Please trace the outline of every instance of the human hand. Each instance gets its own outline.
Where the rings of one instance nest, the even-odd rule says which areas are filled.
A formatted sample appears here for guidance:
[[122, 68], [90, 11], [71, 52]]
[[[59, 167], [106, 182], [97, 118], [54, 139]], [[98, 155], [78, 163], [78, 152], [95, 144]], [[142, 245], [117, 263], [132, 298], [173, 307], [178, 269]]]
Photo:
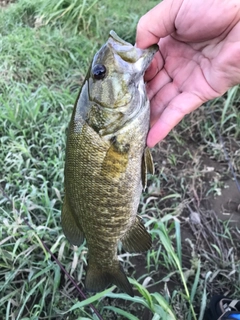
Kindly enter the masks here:
[[140, 19], [137, 28], [136, 45], [141, 48], [145, 48], [155, 43], [159, 44], [159, 49], [145, 75], [146, 85], [151, 107], [151, 128], [148, 135], [147, 142], [148, 146], [152, 147], [164, 138], [177, 123], [187, 114], [201, 106], [204, 102], [222, 95], [231, 87], [240, 83], [240, 0], [211, 0], [207, 1], [197, 0], [164, 0]]

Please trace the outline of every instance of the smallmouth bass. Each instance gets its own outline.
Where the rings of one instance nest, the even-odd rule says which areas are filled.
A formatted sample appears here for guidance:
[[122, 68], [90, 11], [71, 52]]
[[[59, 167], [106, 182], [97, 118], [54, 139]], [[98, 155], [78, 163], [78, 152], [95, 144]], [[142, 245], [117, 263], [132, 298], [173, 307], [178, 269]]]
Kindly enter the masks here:
[[86, 289], [90, 291], [103, 291], [109, 284], [114, 284], [129, 295], [134, 296], [133, 290], [117, 258], [117, 249], [118, 241], [122, 242], [124, 250], [131, 253], [147, 251], [151, 246], [151, 238], [137, 214], [138, 207], [142, 190], [146, 185], [147, 171], [153, 174], [154, 168], [150, 151], [146, 146], [146, 139], [149, 128], [150, 109], [143, 78], [144, 73], [158, 48], [157, 44], [142, 50], [119, 38], [115, 32], [111, 31], [108, 40], [95, 55], [75, 104], [69, 126], [66, 149], [65, 176], [65, 194], [62, 212], [62, 227], [65, 235], [71, 244], [78, 246], [82, 244], [85, 238], [88, 246], [88, 264], [85, 283]]

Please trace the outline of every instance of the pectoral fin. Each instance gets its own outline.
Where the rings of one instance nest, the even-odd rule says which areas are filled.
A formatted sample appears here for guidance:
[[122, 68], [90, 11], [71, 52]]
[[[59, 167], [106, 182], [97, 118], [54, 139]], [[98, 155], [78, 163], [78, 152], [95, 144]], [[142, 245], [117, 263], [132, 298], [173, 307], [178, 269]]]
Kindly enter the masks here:
[[142, 181], [143, 189], [147, 188], [146, 187], [147, 181], [147, 173], [154, 174], [154, 166], [152, 156], [149, 148], [147, 147], [146, 147], [143, 155], [142, 164]]
[[118, 179], [122, 176], [121, 175], [125, 173], [127, 165], [128, 165], [129, 158], [128, 153], [130, 147], [128, 143], [125, 143], [120, 141], [119, 142], [117, 137], [113, 137], [109, 148], [102, 164], [102, 174], [106, 176], [111, 179]]
[[149, 250], [152, 244], [151, 236], [150, 235], [145, 228], [145, 227], [142, 223], [139, 217], [136, 217], [136, 220], [132, 227], [129, 230], [124, 236], [121, 240], [123, 245], [124, 250], [130, 253], [136, 253], [143, 252]]
[[79, 224], [77, 224], [67, 199], [67, 195], [65, 195], [62, 209], [61, 218], [61, 222], [63, 230], [64, 233], [69, 242], [74, 245], [79, 246], [83, 243], [84, 239], [84, 234]]

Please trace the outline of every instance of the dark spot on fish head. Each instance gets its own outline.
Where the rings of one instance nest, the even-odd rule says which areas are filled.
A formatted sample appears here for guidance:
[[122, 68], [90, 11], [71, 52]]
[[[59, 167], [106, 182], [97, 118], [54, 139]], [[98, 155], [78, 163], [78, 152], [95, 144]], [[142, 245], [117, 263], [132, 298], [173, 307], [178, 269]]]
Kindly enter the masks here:
[[111, 144], [115, 144], [117, 142], [117, 138], [118, 137], [114, 136], [113, 137], [112, 136], [110, 140]]
[[128, 152], [130, 148], [130, 144], [129, 143], [125, 143], [127, 144], [123, 145], [122, 150], [123, 153], [127, 153]]

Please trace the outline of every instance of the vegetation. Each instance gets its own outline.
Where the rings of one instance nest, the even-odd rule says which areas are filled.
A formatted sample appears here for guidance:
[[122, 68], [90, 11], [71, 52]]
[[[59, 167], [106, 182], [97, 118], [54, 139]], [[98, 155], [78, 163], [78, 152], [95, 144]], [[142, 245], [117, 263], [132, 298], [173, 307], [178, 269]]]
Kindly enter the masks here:
[[70, 246], [61, 231], [60, 214], [63, 197], [63, 177], [66, 131], [73, 105], [93, 54], [107, 39], [109, 30], [113, 29], [126, 40], [134, 43], [136, 24], [141, 15], [156, 4], [156, 0], [131, 2], [84, 0], [37, 1], [19, 0], [1, 8], [0, 13], [0, 169], [0, 319], [22, 320], [49, 319], [100, 319], [90, 306], [91, 303], [103, 319], [184, 319], [202, 319], [208, 299], [215, 293], [227, 293], [236, 298], [240, 297], [239, 216], [240, 190], [233, 179], [240, 179], [240, 132], [239, 87], [232, 88], [225, 96], [210, 102], [190, 115], [160, 144], [153, 151], [157, 175], [149, 178], [148, 187], [141, 200], [139, 211], [152, 236], [154, 244], [152, 250], [143, 255], [130, 255], [121, 251], [119, 257], [134, 286], [136, 295], [133, 299], [112, 287], [103, 292], [92, 295], [86, 293], [87, 299], [82, 298], [75, 287], [43, 245], [42, 240], [84, 291], [84, 282], [87, 251], [85, 244], [78, 248]]

